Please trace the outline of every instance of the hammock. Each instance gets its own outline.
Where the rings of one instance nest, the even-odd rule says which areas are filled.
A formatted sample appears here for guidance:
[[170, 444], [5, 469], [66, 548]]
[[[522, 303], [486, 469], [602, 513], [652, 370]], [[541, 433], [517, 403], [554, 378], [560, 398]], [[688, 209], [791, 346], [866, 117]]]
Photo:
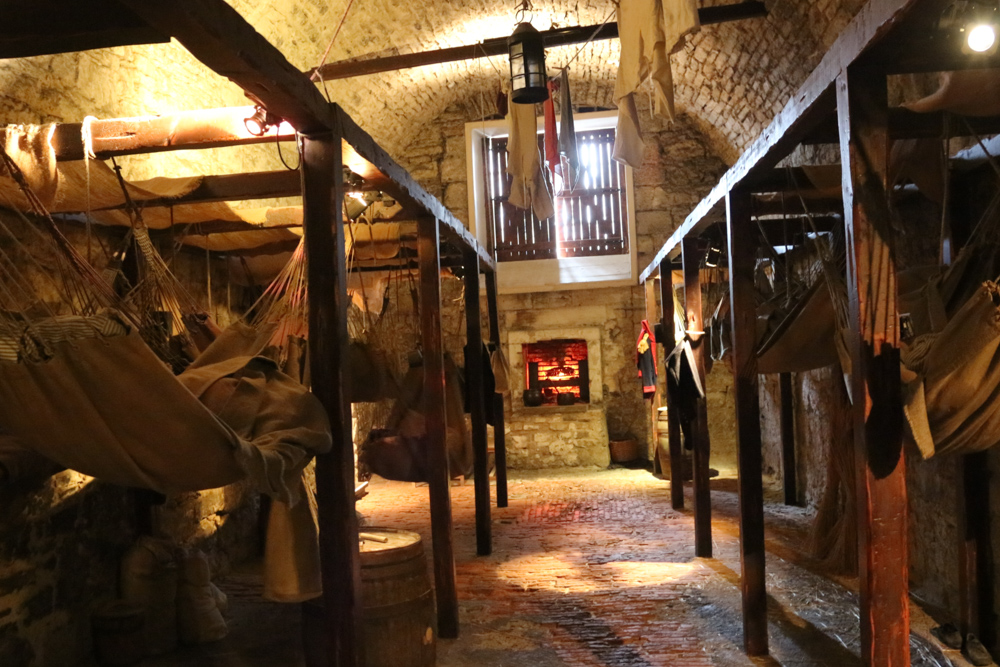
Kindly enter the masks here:
[[[403, 381], [399, 397], [384, 429], [372, 429], [359, 451], [359, 461], [365, 474], [375, 473], [384, 478], [399, 481], [424, 482], [428, 481], [427, 441], [423, 402], [423, 365], [413, 365]], [[467, 476], [472, 473], [473, 457], [471, 437], [467, 429], [463, 408], [463, 395], [457, 369], [450, 356], [445, 355], [446, 446], [448, 457], [449, 472], [452, 477]]]
[[[276, 359], [289, 375], [302, 378], [308, 385], [308, 349], [305, 343], [308, 331], [308, 296], [305, 247], [302, 240], [286, 265], [246, 316], [242, 336], [252, 338], [258, 346], [252, 354], [264, 353]], [[353, 337], [348, 347], [348, 363], [345, 375], [346, 391], [352, 403], [377, 401], [396, 396], [395, 383], [386, 365], [365, 342]], [[260, 336], [249, 332], [261, 332]]]
[[[199, 375], [175, 378], [137, 334], [143, 320], [129, 304], [118, 297], [62, 234], [10, 155], [0, 150], [3, 165], [49, 233], [39, 234], [51, 258], [59, 268], [50, 276], [6, 223], [0, 224], [22, 256], [0, 249], [0, 270], [4, 312], [0, 332], [6, 332], [0, 368], [0, 420], [14, 437], [61, 465], [122, 485], [147, 487], [162, 492], [187, 491], [220, 487], [249, 475], [258, 489], [294, 503], [296, 486], [288, 481], [298, 464], [331, 446], [329, 427], [319, 402], [302, 388], [293, 393], [275, 369], [262, 369], [250, 357], [229, 357], [214, 365], [203, 362]], [[197, 399], [224, 378], [239, 378], [221, 419]], [[41, 275], [54, 281], [64, 315], [33, 295]], [[274, 404], [292, 407], [285, 422], [271, 418], [266, 409]], [[33, 263], [43, 270], [36, 276], [26, 276], [19, 265]], [[241, 414], [237, 408], [248, 407], [255, 396], [257, 415]], [[302, 418], [306, 433], [288, 424]], [[196, 393], [188, 390], [194, 377], [200, 378]], [[30, 231], [37, 232], [31, 222], [19, 213]]]
[[[813, 370], [837, 363], [838, 359], [834, 338], [836, 325], [831, 299], [827, 287], [818, 281], [797, 299], [769, 333], [763, 337], [757, 351], [758, 373], [802, 372]], [[782, 301], [786, 298], [782, 295], [778, 298]]]
[[905, 391], [905, 412], [913, 437], [924, 459], [941, 453], [968, 453], [988, 449], [1000, 443], [1000, 287], [988, 281], [977, 292], [951, 319], [940, 334], [930, 334], [916, 339], [906, 352], [903, 360], [908, 369], [918, 374], [917, 378], [908, 384]]

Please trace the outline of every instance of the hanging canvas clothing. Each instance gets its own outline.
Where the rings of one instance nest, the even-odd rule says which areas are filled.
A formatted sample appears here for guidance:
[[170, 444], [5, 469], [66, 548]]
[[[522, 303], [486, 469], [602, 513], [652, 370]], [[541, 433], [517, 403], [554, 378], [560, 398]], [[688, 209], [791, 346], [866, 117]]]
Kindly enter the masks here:
[[[495, 425], [495, 405], [493, 397], [496, 392], [496, 385], [491, 363], [491, 356], [487, 344], [483, 343], [481, 353], [481, 365], [483, 377], [483, 402], [485, 410], [486, 423], [491, 426]], [[467, 373], [464, 378], [463, 389], [463, 401], [465, 414], [471, 414], [471, 389]], [[471, 350], [467, 344], [463, 349], [465, 364], [464, 368], [468, 369], [470, 364]]]
[[655, 338], [647, 320], [642, 320], [641, 329], [636, 348], [636, 362], [638, 370], [638, 376], [641, 380], [644, 398], [652, 398], [656, 391], [657, 385], [656, 351]]
[[559, 162], [557, 128], [554, 103], [555, 92], [557, 84], [552, 80], [548, 80], [547, 86], [549, 93], [547, 99], [543, 102], [545, 167], [550, 173], [550, 181], [555, 184], [555, 175], [561, 171]]
[[563, 182], [566, 189], [575, 189], [579, 173], [579, 161], [568, 75], [568, 69], [564, 68], [561, 73], [559, 86], [560, 90], [560, 131], [558, 144]]
[[542, 174], [537, 141], [537, 123], [534, 104], [509, 104], [507, 119], [509, 131], [507, 172], [513, 177], [508, 202], [521, 209], [531, 209], [537, 218], [544, 220], [554, 215], [553, 204]]
[[674, 117], [673, 89], [669, 55], [677, 50], [687, 34], [699, 28], [696, 0], [621, 0], [618, 6], [617, 17], [621, 46], [621, 55], [614, 96], [619, 112], [613, 156], [617, 160], [635, 168], [642, 162], [643, 145], [634, 95], [647, 78], [652, 80], [654, 95], [654, 115], [672, 121]]

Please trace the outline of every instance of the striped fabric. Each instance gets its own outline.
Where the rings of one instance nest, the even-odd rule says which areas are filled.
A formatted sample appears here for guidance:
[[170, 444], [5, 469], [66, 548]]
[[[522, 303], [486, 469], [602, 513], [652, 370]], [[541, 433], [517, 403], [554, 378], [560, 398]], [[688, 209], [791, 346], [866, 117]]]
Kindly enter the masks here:
[[51, 353], [47, 351], [48, 346], [65, 341], [103, 337], [104, 338], [127, 335], [129, 328], [118, 312], [107, 309], [93, 316], [58, 316], [41, 320], [27, 325], [21, 324], [21, 334], [19, 338], [8, 337], [0, 330], [0, 359], [12, 361], [24, 360], [29, 361], [42, 361], [51, 357]]

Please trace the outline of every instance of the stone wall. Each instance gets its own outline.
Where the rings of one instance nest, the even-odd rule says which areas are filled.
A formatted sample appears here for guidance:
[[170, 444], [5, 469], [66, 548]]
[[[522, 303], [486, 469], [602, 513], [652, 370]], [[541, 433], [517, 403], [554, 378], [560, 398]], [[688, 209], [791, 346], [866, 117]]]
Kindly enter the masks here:
[[[838, 394], [843, 391], [843, 379], [838, 365], [806, 372], [792, 374], [792, 397], [795, 420], [794, 434], [796, 458], [797, 502], [805, 506], [815, 508], [821, 499], [826, 483], [831, 446], [837, 441], [832, 430], [832, 411], [839, 408]], [[761, 425], [764, 457], [763, 472], [770, 482], [780, 487], [783, 474], [780, 423], [780, 398], [779, 375], [760, 375]]]
[[[601, 330], [603, 386], [592, 388], [592, 408], [603, 410], [606, 416], [604, 424], [590, 412], [554, 417], [549, 425], [541, 415], [516, 408], [508, 420], [509, 465], [513, 468], [535, 468], [556, 465], [606, 465], [608, 431], [637, 438], [644, 456], [652, 456], [649, 405], [643, 401], [635, 367], [634, 346], [645, 311], [644, 291], [637, 286], [586, 289], [501, 295], [499, 306], [503, 341], [513, 332], [528, 332], [556, 328], [568, 330], [595, 327]], [[644, 268], [667, 237], [715, 183], [725, 168], [690, 121], [682, 115], [674, 125], [647, 124], [646, 151], [642, 166], [635, 174], [637, 246], [640, 268]], [[465, 135], [465, 123], [478, 120], [479, 106], [473, 103], [451, 107], [432, 124], [419, 129], [413, 141], [401, 152], [400, 161], [427, 190], [439, 197], [459, 219], [469, 225]], [[720, 461], [731, 461], [735, 451], [732, 427], [731, 375], [724, 366], [710, 374], [708, 382], [713, 458], [717, 452]], [[512, 363], [520, 354], [520, 349], [508, 348]], [[521, 397], [516, 390], [509, 402], [520, 403]]]

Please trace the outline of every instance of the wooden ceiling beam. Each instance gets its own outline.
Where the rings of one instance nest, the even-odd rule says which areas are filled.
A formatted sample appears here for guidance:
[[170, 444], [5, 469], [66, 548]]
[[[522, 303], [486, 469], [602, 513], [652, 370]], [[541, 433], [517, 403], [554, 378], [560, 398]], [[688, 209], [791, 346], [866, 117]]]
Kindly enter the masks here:
[[19, 58], [129, 45], [169, 42], [170, 37], [148, 25], [132, 12], [124, 9], [114, 0], [33, 0], [29, 2], [3, 2], [3, 20], [0, 24], [0, 58]]
[[[507, 36], [485, 39], [480, 43], [436, 50], [374, 58], [352, 59], [326, 64], [305, 72], [314, 80], [333, 80], [431, 65], [504, 55], [508, 53]], [[552, 29], [540, 33], [547, 48], [618, 38], [618, 23], [611, 22], [606, 24]], [[748, 0], [740, 3], [700, 8], [698, 12], [701, 25], [707, 25], [767, 16], [768, 12], [764, 3], [757, 0]]]
[[301, 133], [308, 135], [332, 132], [345, 140], [353, 150], [344, 152], [344, 163], [379, 189], [392, 195], [407, 209], [410, 203], [441, 222], [444, 233], [476, 252], [487, 271], [496, 271], [495, 261], [476, 241], [460, 221], [424, 189], [336, 104], [328, 103], [311, 80], [296, 68], [234, 9], [223, 0], [177, 0], [167, 3], [144, 0], [119, 0], [154, 27], [174, 37], [205, 65], [239, 85], [251, 99], [258, 101], [271, 113], [284, 120]]
[[928, 11], [929, 6], [940, 6], [942, 0], [869, 0], [840, 35], [815, 69], [759, 137], [723, 176], [719, 183], [668, 239], [640, 275], [640, 285], [658, 272], [660, 263], [679, 254], [681, 240], [687, 236], [699, 234], [709, 222], [704, 216], [722, 203], [733, 188], [740, 186], [752, 187], [755, 178], [762, 178], [793, 150], [835, 109], [835, 85], [840, 73], [871, 50], [915, 10]]
[[[889, 110], [889, 134], [891, 139], [896, 140], [927, 138], [939, 138], [944, 136], [944, 112], [918, 113], [899, 107]], [[952, 114], [949, 132], [952, 137], [985, 136], [1000, 133], [1000, 116], [984, 117], [964, 117], [958, 118]], [[836, 115], [832, 114], [818, 125], [802, 143], [807, 145], [824, 144], [835, 144], [839, 142]], [[968, 121], [968, 127], [962, 120]]]
[[[254, 106], [245, 106], [182, 112], [160, 116], [90, 120], [87, 129], [92, 139], [93, 151], [98, 159], [109, 159], [116, 156], [189, 149], [198, 149], [294, 140], [295, 132], [291, 125], [283, 123], [271, 128], [262, 136], [256, 136], [247, 129], [245, 121], [254, 114]], [[82, 123], [56, 124], [52, 139], [57, 161], [82, 160], [85, 155]]]
[[119, 0], [154, 27], [174, 37], [195, 57], [208, 67], [241, 87], [253, 100], [261, 102], [271, 113], [287, 121], [297, 130], [305, 134], [326, 132], [332, 129], [328, 105], [313, 83], [288, 61], [281, 52], [254, 29], [239, 13], [223, 0], [177, 0], [168, 3], [145, 0]]
[[[141, 208], [178, 206], [219, 202], [288, 197], [296, 197], [301, 195], [301, 177], [298, 171], [288, 170], [278, 171], [204, 176], [198, 186], [190, 192], [178, 197], [141, 200], [134, 203]], [[120, 210], [128, 208], [128, 204], [123, 203], [118, 205], [92, 210]]]

